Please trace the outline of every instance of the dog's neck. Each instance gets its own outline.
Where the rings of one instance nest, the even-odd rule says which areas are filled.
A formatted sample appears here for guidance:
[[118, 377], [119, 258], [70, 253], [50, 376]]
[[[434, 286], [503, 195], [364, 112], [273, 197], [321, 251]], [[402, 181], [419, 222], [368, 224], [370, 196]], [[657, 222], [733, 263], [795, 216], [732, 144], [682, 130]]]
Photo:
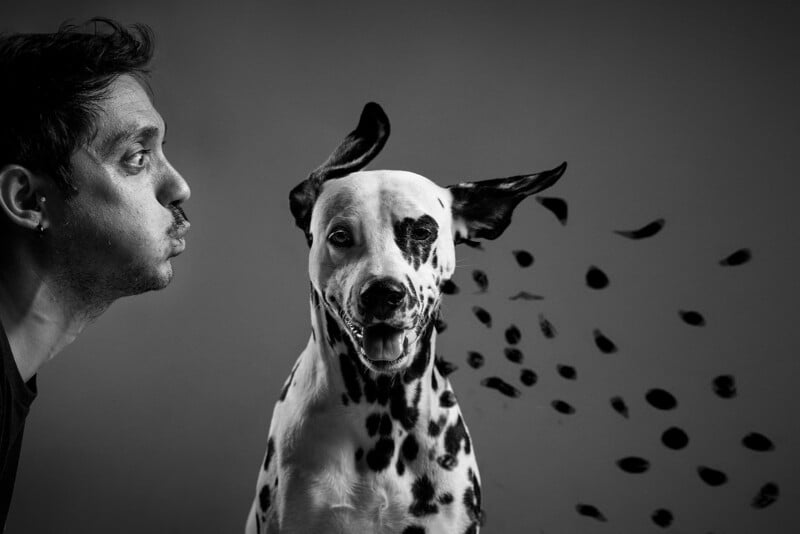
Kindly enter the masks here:
[[360, 360], [349, 336], [342, 328], [335, 317], [315, 295], [312, 289], [310, 306], [311, 310], [312, 332], [309, 348], [314, 348], [310, 355], [313, 361], [305, 364], [313, 366], [314, 390], [329, 402], [336, 402], [346, 405], [381, 405], [389, 408], [390, 414], [407, 430], [420, 426], [427, 427], [439, 404], [438, 395], [446, 387], [446, 381], [435, 367], [435, 349], [436, 333], [433, 323], [426, 326], [420, 336], [408, 367], [394, 376], [371, 372]]

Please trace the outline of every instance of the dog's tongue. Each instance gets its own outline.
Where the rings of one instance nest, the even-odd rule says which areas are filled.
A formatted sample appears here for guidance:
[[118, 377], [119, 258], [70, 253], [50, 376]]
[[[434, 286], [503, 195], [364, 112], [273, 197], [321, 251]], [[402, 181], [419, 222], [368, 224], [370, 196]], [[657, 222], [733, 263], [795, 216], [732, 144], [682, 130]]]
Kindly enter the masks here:
[[363, 346], [365, 353], [370, 360], [379, 361], [391, 361], [401, 357], [403, 348], [404, 332], [386, 325], [376, 325], [367, 328], [364, 333]]

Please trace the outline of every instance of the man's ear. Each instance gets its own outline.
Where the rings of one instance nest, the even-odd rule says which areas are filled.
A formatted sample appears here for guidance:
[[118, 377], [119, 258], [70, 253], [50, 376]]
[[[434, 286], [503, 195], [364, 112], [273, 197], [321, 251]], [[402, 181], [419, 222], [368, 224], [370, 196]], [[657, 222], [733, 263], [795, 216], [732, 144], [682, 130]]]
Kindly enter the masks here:
[[381, 150], [387, 141], [390, 131], [390, 126], [388, 118], [378, 103], [370, 102], [363, 108], [357, 128], [349, 134], [322, 165], [312, 172], [309, 177], [290, 191], [290, 208], [297, 224], [308, 236], [312, 209], [324, 181], [342, 177], [365, 167]]
[[13, 224], [24, 229], [35, 231], [41, 225], [45, 229], [48, 223], [45, 207], [46, 197], [46, 185], [43, 179], [26, 168], [19, 165], [11, 164], [0, 168], [0, 213]]
[[454, 239], [456, 243], [466, 242], [476, 239], [495, 239], [509, 226], [514, 209], [521, 200], [553, 185], [563, 174], [567, 166], [566, 161], [556, 168], [538, 173], [474, 182], [462, 183], [447, 187], [452, 195], [452, 210]]

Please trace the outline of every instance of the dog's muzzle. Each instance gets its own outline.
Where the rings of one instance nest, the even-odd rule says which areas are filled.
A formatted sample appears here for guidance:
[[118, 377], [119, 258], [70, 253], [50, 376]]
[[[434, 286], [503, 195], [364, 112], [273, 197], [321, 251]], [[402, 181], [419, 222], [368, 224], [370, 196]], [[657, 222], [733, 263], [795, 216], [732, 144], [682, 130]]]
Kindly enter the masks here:
[[407, 308], [409, 295], [403, 284], [392, 278], [385, 277], [373, 280], [364, 286], [359, 295], [359, 302], [363, 315], [362, 349], [366, 358], [373, 362], [380, 364], [392, 362], [399, 360], [404, 356], [408, 348], [409, 336], [413, 334], [413, 325], [405, 325], [403, 320], [398, 320], [397, 316], [399, 312]]

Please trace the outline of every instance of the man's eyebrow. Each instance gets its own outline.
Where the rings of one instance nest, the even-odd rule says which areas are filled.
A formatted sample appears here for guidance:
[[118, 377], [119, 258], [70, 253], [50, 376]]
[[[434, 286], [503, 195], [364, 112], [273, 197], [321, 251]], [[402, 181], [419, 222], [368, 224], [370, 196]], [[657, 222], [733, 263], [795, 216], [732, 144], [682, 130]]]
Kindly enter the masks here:
[[[159, 128], [155, 126], [149, 126], [141, 127], [137, 125], [131, 125], [102, 140], [98, 148], [98, 152], [102, 155], [107, 155], [113, 151], [116, 147], [123, 143], [138, 140], [146, 142], [159, 135]], [[165, 134], [166, 132], [166, 124], [165, 126]]]

